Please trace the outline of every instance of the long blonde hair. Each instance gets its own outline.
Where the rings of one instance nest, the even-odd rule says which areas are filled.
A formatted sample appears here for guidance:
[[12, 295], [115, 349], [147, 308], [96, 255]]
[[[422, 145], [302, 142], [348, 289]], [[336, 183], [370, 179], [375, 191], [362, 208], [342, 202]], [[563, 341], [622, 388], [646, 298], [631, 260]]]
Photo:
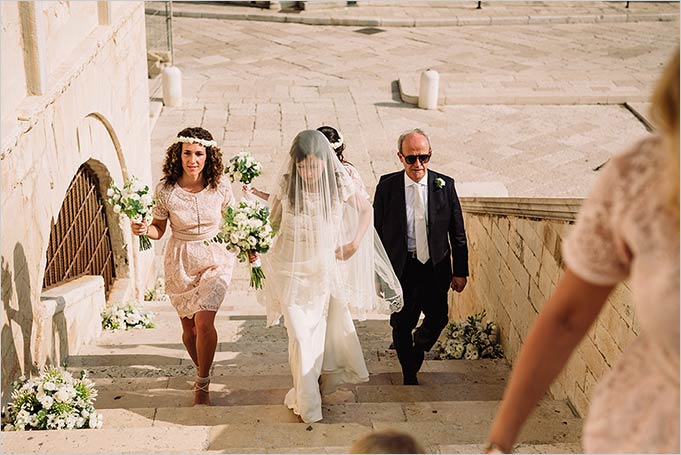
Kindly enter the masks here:
[[679, 105], [680, 101], [679, 92], [680, 66], [679, 47], [674, 54], [666, 66], [661, 77], [656, 86], [652, 99], [651, 115], [663, 138], [664, 144], [669, 160], [669, 174], [670, 194], [669, 207], [675, 214], [678, 222], [679, 212], [679, 196], [680, 166], [679, 149], [680, 145], [679, 136]]

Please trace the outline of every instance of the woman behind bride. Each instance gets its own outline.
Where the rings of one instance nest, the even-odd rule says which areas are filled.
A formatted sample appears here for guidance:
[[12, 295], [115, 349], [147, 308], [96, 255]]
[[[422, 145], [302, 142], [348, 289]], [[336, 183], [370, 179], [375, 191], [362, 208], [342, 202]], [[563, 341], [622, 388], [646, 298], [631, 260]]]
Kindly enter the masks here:
[[293, 379], [293, 388], [287, 393], [284, 402], [305, 423], [322, 420], [321, 395], [333, 392], [339, 384], [366, 382], [369, 376], [351, 313], [363, 319], [367, 312], [398, 312], [402, 305], [402, 291], [385, 252], [374, 230], [371, 205], [355, 188], [351, 178], [338, 159], [325, 136], [318, 131], [308, 130], [298, 134], [294, 140], [273, 194], [267, 196], [271, 209], [271, 220], [276, 233], [272, 248], [262, 258], [266, 279], [262, 296], [267, 308], [268, 326], [277, 324], [282, 316], [288, 333], [288, 356]]

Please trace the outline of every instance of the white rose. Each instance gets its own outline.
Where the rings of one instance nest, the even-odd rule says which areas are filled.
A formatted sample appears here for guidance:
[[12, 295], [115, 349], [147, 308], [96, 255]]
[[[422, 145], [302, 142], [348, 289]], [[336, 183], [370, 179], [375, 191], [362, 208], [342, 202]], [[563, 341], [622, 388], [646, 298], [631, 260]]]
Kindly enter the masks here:
[[60, 388], [54, 395], [54, 396], [56, 400], [61, 402], [65, 402], [69, 401], [70, 397], [70, 395], [69, 391], [65, 388]]
[[53, 391], [57, 389], [56, 385], [52, 382], [50, 381], [46, 381], [43, 385], [43, 389], [49, 391]]
[[131, 219], [134, 223], [141, 223], [143, 221], [143, 217], [142, 216], [138, 214], [138, 215], [133, 216]]
[[145, 195], [141, 197], [141, 202], [143, 206], [147, 207], [151, 205], [152, 205], [153, 199], [152, 195], [146, 194]]
[[109, 197], [113, 197], [114, 193], [115, 195], [115, 190], [114, 192], [113, 188], [109, 188], [107, 191], [107, 196]]
[[257, 243], [257, 239], [255, 237], [251, 236], [248, 237], [248, 242], [251, 246], [255, 246]]
[[114, 213], [118, 213], [117, 214], [121, 212], [121, 207], [118, 205], [114, 205], [112, 209], [113, 209]]
[[98, 414], [94, 413], [90, 416], [88, 423], [89, 428], [93, 428], [91, 429], [97, 428], [98, 420], [97, 415]]
[[44, 409], [50, 409], [54, 403], [54, 399], [50, 396], [46, 395], [42, 396], [44, 397], [38, 398], [40, 402]]

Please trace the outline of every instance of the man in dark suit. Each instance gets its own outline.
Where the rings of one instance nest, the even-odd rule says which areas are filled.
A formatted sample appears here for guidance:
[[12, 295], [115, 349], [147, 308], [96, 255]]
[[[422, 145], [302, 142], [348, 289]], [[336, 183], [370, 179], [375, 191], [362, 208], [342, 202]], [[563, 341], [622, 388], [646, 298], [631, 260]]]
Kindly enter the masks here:
[[[452, 178], [427, 169], [432, 153], [429, 137], [421, 129], [415, 129], [402, 134], [398, 140], [398, 156], [405, 170], [382, 176], [377, 186], [374, 201], [375, 226], [402, 286], [404, 295], [404, 308], [399, 312], [391, 315], [393, 341], [403, 372], [404, 385], [418, 385], [417, 374], [423, 362], [425, 352], [432, 348], [448, 321], [448, 289], [461, 293], [467, 284], [468, 268], [468, 250], [461, 208]], [[425, 315], [422, 325], [416, 328], [421, 312]]]

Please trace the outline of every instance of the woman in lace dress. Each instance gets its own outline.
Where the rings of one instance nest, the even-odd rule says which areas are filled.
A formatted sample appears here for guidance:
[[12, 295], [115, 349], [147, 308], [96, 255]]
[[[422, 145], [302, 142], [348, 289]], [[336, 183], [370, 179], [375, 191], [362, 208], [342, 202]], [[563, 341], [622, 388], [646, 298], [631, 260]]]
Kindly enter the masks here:
[[503, 401], [491, 429], [487, 452], [509, 452], [522, 425], [566, 363], [571, 354], [600, 312], [615, 285], [627, 279], [632, 292], [641, 332], [610, 370], [601, 379], [594, 393], [583, 433], [583, 449], [590, 453], [679, 453], [679, 55], [678, 51], [666, 69], [654, 95], [653, 112], [660, 134], [642, 140], [628, 151], [611, 159], [582, 208], [575, 226], [563, 246], [564, 258], [567, 266], [563, 277], [532, 328], [520, 353]]
[[329, 141], [339, 161], [344, 165], [346, 170], [352, 179], [361, 195], [368, 199], [370, 198], [365, 186], [358, 171], [350, 162], [346, 160], [343, 154], [346, 148], [343, 137], [339, 131], [330, 126], [323, 126], [316, 129], [321, 132], [322, 132]]
[[163, 236], [169, 219], [172, 233], [166, 247], [164, 262], [165, 289], [182, 323], [182, 340], [191, 358], [197, 367], [197, 375], [194, 387], [194, 404], [210, 405], [209, 390], [210, 372], [217, 344], [217, 334], [214, 324], [216, 313], [222, 303], [231, 279], [234, 258], [222, 245], [204, 242], [217, 235], [222, 210], [234, 200], [228, 180], [221, 177], [223, 173], [222, 155], [211, 134], [201, 127], [184, 129], [178, 133], [176, 141], [167, 150], [163, 170], [164, 175], [156, 190], [152, 224], [132, 223], [132, 230], [135, 235], [147, 234], [151, 239], [158, 240]]
[[262, 256], [263, 268], [267, 277], [264, 292], [260, 297], [266, 304], [268, 325], [277, 324], [283, 315], [289, 340], [288, 355], [294, 386], [286, 395], [284, 402], [304, 423], [322, 420], [321, 393], [332, 393], [339, 384], [367, 381], [369, 376], [358, 337], [352, 320], [351, 309], [361, 316], [368, 311], [399, 311], [402, 303], [401, 288], [373, 228], [371, 204], [360, 195], [344, 167], [336, 157], [327, 139], [319, 131], [307, 130], [297, 135], [277, 181], [276, 190], [268, 199], [271, 207], [271, 220], [276, 233], [271, 250]]

